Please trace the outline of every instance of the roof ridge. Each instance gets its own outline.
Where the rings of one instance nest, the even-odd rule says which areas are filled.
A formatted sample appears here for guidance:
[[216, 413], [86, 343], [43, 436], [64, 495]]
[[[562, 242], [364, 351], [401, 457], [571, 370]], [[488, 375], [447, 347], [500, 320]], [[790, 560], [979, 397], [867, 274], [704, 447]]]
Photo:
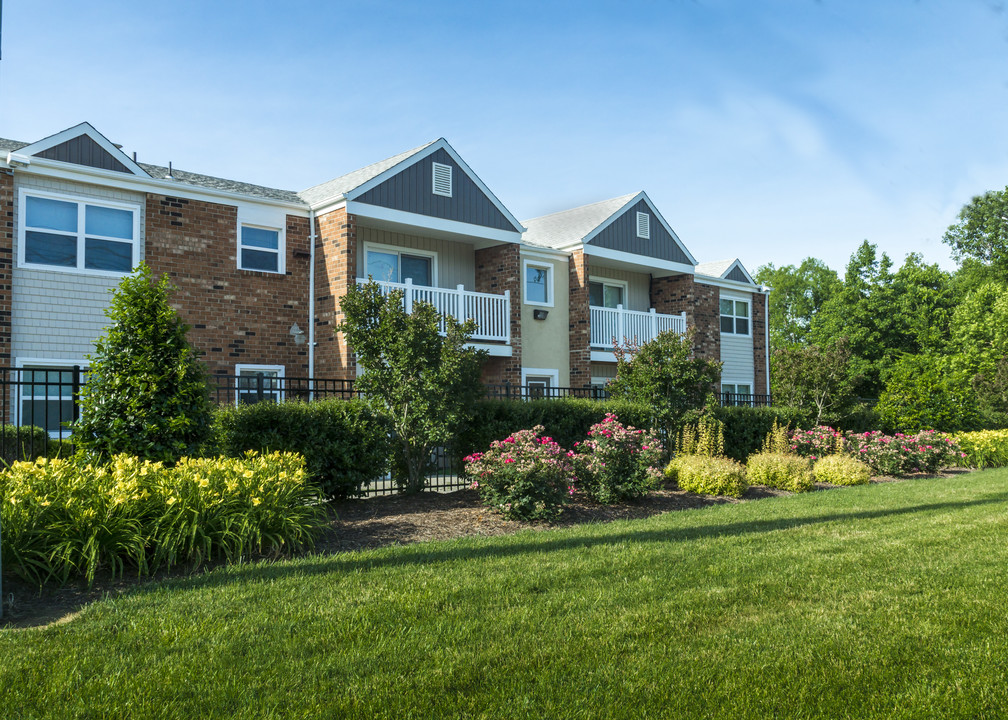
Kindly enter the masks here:
[[628, 200], [640, 194], [641, 190], [626, 195], [609, 198], [550, 213], [525, 220], [522, 223], [541, 220], [555, 216], [580, 210], [584, 210], [592, 207], [620, 200]]

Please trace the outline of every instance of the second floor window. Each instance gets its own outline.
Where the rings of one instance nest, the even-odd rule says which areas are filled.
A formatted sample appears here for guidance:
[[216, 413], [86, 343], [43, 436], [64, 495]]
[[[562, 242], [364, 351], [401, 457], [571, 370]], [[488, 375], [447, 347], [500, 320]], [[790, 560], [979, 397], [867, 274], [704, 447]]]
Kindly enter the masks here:
[[749, 303], [741, 300], [722, 298], [720, 302], [720, 322], [721, 332], [728, 334], [749, 335]]
[[248, 225], [242, 224], [240, 230], [239, 268], [245, 270], [277, 273], [281, 272], [281, 234], [279, 229]]
[[597, 307], [615, 308], [619, 305], [625, 305], [624, 296], [624, 286], [617, 284], [612, 284], [599, 281], [591, 281], [589, 284], [589, 305]]
[[21, 263], [27, 266], [41, 266], [69, 271], [123, 274], [129, 273], [139, 260], [138, 227], [138, 209], [132, 206], [81, 199], [59, 195], [23, 193], [21, 205]]
[[386, 282], [405, 283], [407, 278], [415, 285], [433, 287], [433, 258], [429, 256], [412, 254], [390, 250], [384, 250], [368, 249], [366, 253], [366, 275], [380, 282]]
[[525, 263], [525, 300], [526, 304], [552, 305], [553, 301], [552, 295], [551, 266]]

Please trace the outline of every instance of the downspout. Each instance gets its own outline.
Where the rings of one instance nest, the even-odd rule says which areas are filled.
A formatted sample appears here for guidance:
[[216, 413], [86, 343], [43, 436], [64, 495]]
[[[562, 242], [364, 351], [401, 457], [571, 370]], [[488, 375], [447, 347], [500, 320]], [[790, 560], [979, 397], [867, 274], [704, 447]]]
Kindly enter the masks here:
[[765, 337], [765, 367], [766, 389], [766, 395], [770, 397], [770, 376], [769, 353], [769, 325], [768, 300], [770, 288], [764, 285], [764, 315]]
[[310, 249], [308, 318], [308, 354], [309, 400], [314, 399], [314, 361], [315, 339], [315, 252], [316, 237], [314, 210], [310, 210], [310, 231], [309, 235]]

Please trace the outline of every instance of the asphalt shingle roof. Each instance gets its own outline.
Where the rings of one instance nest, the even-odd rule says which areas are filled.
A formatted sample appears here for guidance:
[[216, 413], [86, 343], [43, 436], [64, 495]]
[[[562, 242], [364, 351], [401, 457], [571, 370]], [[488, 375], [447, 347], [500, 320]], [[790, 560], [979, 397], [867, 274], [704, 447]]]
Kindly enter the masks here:
[[726, 272], [737, 259], [727, 259], [723, 260], [698, 263], [695, 267], [695, 273], [711, 277], [721, 277]]
[[[209, 188], [249, 196], [282, 201], [299, 204], [304, 204], [297, 192], [273, 188], [183, 171], [172, 167], [172, 177], [181, 184]], [[155, 179], [165, 179], [168, 175], [168, 168], [161, 166], [142, 163], [137, 163]]]
[[406, 159], [414, 155], [428, 147], [436, 141], [432, 141], [411, 150], [399, 154], [302, 191], [298, 194], [305, 202], [312, 205], [342, 196], [367, 182]]
[[7, 151], [17, 151], [29, 144], [9, 139], [0, 138], [0, 150]]
[[522, 238], [523, 242], [544, 247], [562, 248], [580, 241], [630, 202], [639, 192], [523, 221], [527, 231]]

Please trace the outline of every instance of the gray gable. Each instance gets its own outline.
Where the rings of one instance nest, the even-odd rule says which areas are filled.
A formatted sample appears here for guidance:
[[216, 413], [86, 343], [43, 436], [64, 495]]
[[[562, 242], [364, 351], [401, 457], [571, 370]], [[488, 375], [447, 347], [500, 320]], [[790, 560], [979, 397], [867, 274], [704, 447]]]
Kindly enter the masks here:
[[36, 153], [38, 157], [85, 166], [131, 174], [133, 173], [117, 159], [110, 154], [88, 135], [83, 134]]
[[[445, 149], [440, 148], [353, 199], [354, 201], [401, 211], [507, 231], [520, 232], [521, 228], [512, 223], [498, 208], [495, 203], [454, 160]], [[452, 197], [447, 197], [433, 194], [433, 169], [431, 165], [435, 162], [452, 167]]]
[[[693, 264], [674, 237], [668, 233], [646, 201], [642, 199], [627, 209], [604, 228], [587, 243], [590, 245], [688, 265]], [[637, 238], [637, 212], [647, 213], [650, 217], [650, 239]]]
[[725, 277], [727, 279], [745, 283], [749, 283], [749, 280], [739, 266], [735, 266]]

